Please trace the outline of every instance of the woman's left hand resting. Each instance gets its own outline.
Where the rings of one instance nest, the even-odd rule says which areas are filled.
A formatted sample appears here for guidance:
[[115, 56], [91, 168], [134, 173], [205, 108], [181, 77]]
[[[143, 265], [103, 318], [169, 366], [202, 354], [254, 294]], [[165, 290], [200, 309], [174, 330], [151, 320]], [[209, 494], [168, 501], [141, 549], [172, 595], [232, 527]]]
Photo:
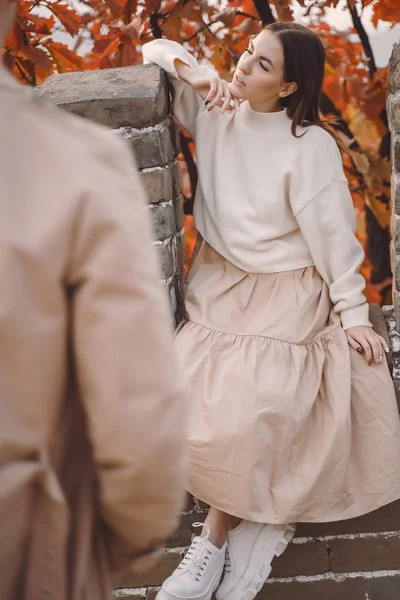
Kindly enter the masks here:
[[354, 349], [360, 353], [363, 353], [368, 365], [371, 365], [373, 361], [378, 364], [383, 363], [384, 352], [389, 352], [389, 349], [385, 340], [380, 336], [370, 327], [361, 325], [348, 328], [345, 332], [349, 345]]

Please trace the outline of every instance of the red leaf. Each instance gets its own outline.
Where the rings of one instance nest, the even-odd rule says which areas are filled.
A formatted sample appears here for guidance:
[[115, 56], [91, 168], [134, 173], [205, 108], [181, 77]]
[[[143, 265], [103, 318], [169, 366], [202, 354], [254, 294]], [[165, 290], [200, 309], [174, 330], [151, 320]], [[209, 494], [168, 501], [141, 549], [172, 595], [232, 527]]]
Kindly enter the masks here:
[[48, 42], [44, 45], [48, 50], [52, 56], [54, 60], [57, 67], [58, 72], [63, 72], [80, 70], [82, 67], [82, 59], [65, 45], [57, 42]]
[[45, 70], [48, 70], [49, 74], [50, 74], [52, 67], [52, 62], [48, 54], [41, 48], [25, 46], [19, 50], [19, 54], [30, 60], [32, 63]]
[[59, 20], [70, 35], [76, 35], [79, 33], [81, 25], [81, 20], [80, 16], [76, 12], [76, 11], [70, 8], [62, 2], [53, 0], [52, 2], [48, 2], [47, 7]]
[[[146, 8], [150, 13], [154, 13], [159, 11], [161, 4], [161, 0], [145, 0], [145, 6]], [[191, 4], [191, 2], [188, 3]]]

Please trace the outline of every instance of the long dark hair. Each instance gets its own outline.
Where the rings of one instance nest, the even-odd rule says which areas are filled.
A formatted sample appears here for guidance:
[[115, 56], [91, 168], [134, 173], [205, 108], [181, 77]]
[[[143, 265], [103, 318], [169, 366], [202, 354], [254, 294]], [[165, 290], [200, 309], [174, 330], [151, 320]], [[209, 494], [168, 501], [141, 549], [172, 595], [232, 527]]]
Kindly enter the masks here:
[[336, 120], [322, 117], [320, 110], [320, 105], [325, 65], [325, 51], [321, 40], [308, 28], [292, 22], [278, 22], [266, 26], [264, 30], [271, 31], [279, 38], [283, 47], [285, 68], [284, 75], [286, 82], [295, 82], [299, 88], [289, 96], [281, 99], [281, 104], [287, 111], [288, 116], [292, 121], [292, 134], [297, 138], [297, 126], [307, 127], [313, 125], [318, 125], [332, 135], [340, 147], [340, 142], [332, 128]]

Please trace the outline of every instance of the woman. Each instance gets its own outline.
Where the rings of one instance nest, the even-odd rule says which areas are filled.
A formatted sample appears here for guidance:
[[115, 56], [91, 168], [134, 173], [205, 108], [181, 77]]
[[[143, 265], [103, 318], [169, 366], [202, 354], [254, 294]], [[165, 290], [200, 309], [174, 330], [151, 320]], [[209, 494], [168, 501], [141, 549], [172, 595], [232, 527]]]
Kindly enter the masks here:
[[[211, 506], [201, 537], [196, 537], [182, 564], [164, 584], [158, 600], [189, 599], [208, 600], [218, 586], [217, 600], [252, 600], [269, 574], [272, 557], [282, 552], [295, 531], [290, 523], [331, 521], [356, 517], [400, 498], [400, 434], [398, 413], [392, 383], [384, 357], [386, 342], [371, 329], [360, 268], [364, 253], [354, 234], [354, 212], [336, 140], [318, 114], [324, 69], [324, 50], [321, 42], [311, 31], [297, 24], [281, 23], [268, 26], [251, 43], [239, 61], [231, 85], [219, 79], [213, 71], [200, 65], [178, 44], [160, 39], [143, 46], [145, 60], [166, 69], [173, 87], [174, 110], [179, 121], [195, 139], [200, 183], [195, 202], [195, 221], [202, 240], [188, 274], [186, 296], [188, 319], [175, 338], [192, 388], [191, 421], [188, 436], [191, 473], [189, 491]], [[219, 585], [227, 553], [223, 583]]]

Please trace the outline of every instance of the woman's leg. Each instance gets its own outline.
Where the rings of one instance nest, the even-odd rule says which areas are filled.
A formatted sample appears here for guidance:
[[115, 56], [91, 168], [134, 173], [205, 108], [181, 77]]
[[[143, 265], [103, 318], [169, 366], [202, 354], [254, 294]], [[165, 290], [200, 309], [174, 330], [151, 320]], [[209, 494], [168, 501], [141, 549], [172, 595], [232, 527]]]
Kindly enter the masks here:
[[210, 534], [209, 539], [212, 544], [219, 548], [221, 548], [227, 540], [229, 531], [240, 525], [241, 519], [232, 516], [211, 506], [210, 508], [205, 522], [210, 526]]

